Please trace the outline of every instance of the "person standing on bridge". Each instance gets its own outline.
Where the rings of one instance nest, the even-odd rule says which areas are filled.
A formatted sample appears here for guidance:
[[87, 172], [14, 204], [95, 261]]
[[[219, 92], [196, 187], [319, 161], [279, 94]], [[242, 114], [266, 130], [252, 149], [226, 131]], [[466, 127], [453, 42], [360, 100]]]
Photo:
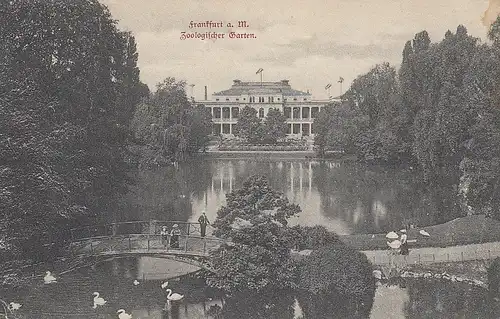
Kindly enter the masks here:
[[161, 232], [160, 233], [163, 245], [166, 247], [166, 246], [168, 242], [168, 233], [167, 226], [162, 226]]
[[203, 211], [201, 216], [199, 217], [198, 221], [200, 225], [201, 233], [201, 237], [205, 237], [206, 233], [206, 228], [208, 224], [211, 224], [206, 216], [205, 211]]
[[179, 238], [181, 234], [181, 232], [179, 229], [178, 224], [174, 224], [170, 234], [171, 235], [170, 242], [170, 247], [173, 248], [179, 248]]

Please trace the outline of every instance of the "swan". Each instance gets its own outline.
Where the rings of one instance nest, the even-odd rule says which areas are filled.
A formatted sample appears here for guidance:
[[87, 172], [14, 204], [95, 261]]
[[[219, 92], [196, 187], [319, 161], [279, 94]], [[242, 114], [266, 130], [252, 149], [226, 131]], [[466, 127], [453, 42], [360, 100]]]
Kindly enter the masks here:
[[167, 299], [171, 301], [177, 301], [183, 299], [184, 296], [177, 293], [172, 293], [172, 290], [170, 289], [166, 289], [167, 293], [168, 291]]
[[117, 311], [119, 319], [132, 319], [132, 316], [131, 315], [126, 313], [124, 309], [120, 309]]
[[93, 295], [95, 296], [94, 299], [94, 303], [93, 308], [96, 309], [98, 305], [101, 306], [103, 306], [107, 301], [100, 297], [98, 292], [94, 292]]
[[397, 239], [399, 238], [398, 234], [392, 231], [390, 232], [387, 234], [386, 233], [386, 238], [393, 239]]
[[423, 230], [420, 230], [419, 233], [424, 236], [429, 237], [430, 237], [430, 235], [427, 231]]
[[168, 286], [168, 281], [166, 281], [161, 284], [161, 288], [164, 289]]
[[136, 286], [140, 284], [140, 283], [138, 280], [134, 280], [133, 284]]
[[52, 275], [50, 271], [46, 271], [46, 275], [44, 277], [44, 282], [45, 284], [56, 283], [57, 281], [57, 279]]
[[18, 303], [14, 302], [11, 302], [9, 305], [9, 309], [12, 310], [18, 310], [22, 305]]

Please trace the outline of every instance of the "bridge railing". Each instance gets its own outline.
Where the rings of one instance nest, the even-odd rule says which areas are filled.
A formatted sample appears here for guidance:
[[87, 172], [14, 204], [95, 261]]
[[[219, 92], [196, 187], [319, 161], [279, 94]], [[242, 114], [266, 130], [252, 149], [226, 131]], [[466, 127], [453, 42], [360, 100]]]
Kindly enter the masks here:
[[[70, 229], [72, 243], [73, 242], [86, 239], [123, 235], [146, 234], [153, 235], [160, 234], [162, 227], [166, 226], [168, 231], [170, 232], [176, 223], [182, 235], [201, 235], [201, 227], [199, 223], [176, 221], [165, 221], [151, 220], [149, 221], [139, 221], [119, 222], [102, 225], [91, 225]], [[213, 232], [213, 228], [209, 225], [206, 226], [206, 236], [211, 236]]]
[[192, 235], [180, 235], [179, 238], [178, 246], [173, 246], [170, 235], [164, 236], [153, 234], [129, 234], [127, 235], [120, 235], [104, 237], [97, 237], [81, 240], [72, 244], [71, 250], [74, 255], [97, 255], [133, 253], [163, 253], [206, 256], [210, 251], [219, 247], [225, 241], [215, 237], [204, 237]]

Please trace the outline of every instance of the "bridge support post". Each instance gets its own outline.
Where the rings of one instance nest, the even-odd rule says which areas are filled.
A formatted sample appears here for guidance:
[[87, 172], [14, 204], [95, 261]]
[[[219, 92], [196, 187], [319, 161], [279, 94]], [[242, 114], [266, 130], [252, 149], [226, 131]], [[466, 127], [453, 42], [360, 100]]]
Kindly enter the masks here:
[[[187, 236], [189, 235], [185, 236], [184, 251], [187, 252], [188, 246], [188, 242], [189, 236]], [[188, 231], [189, 229], [189, 223], [188, 225]]]
[[128, 240], [128, 247], [130, 251], [131, 249], [131, 238], [129, 235]]
[[187, 236], [191, 235], [190, 234], [190, 223], [188, 223], [187, 226]]
[[204, 237], [203, 242], [203, 254], [207, 253], [206, 252], [206, 240]]

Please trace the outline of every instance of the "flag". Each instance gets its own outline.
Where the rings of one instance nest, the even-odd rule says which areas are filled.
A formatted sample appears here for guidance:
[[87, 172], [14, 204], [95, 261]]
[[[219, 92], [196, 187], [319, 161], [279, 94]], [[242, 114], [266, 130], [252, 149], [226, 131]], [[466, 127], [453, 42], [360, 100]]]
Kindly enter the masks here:
[[262, 67], [261, 69], [260, 67], [256, 73], [257, 74], [261, 73], [263, 71]]
[[325, 89], [327, 89], [331, 88], [332, 84], [329, 84], [325, 86]]
[[338, 82], [341, 83], [345, 80], [344, 79], [343, 77], [340, 77]]

